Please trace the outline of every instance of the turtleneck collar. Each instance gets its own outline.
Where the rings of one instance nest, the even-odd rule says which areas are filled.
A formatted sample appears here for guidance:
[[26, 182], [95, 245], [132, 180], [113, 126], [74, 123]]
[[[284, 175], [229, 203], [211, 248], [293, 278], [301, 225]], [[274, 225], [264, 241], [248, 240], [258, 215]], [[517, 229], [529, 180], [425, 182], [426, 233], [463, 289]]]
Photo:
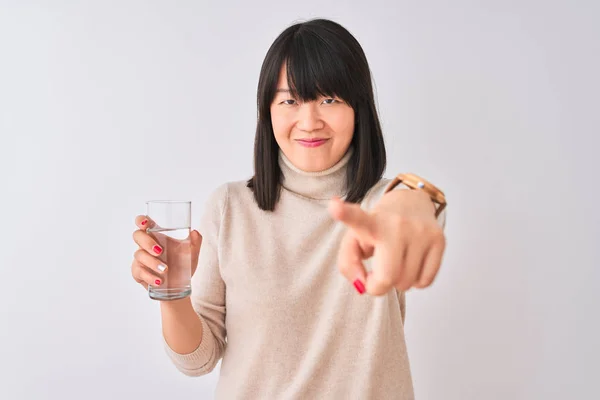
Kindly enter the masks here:
[[351, 146], [342, 159], [329, 169], [317, 172], [307, 172], [295, 167], [280, 149], [279, 154], [279, 164], [282, 171], [282, 184], [283, 188], [302, 196], [316, 200], [328, 200], [335, 196], [345, 197], [347, 188], [347, 167], [353, 151]]

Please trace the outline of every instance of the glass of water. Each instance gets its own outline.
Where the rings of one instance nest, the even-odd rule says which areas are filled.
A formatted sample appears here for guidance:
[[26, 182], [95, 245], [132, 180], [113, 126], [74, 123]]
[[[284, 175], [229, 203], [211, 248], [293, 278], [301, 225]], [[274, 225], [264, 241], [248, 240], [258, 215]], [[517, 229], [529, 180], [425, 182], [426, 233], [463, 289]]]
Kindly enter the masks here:
[[149, 297], [156, 300], [172, 300], [184, 298], [190, 295], [191, 289], [192, 253], [190, 236], [191, 216], [191, 201], [147, 201], [147, 216], [151, 219], [150, 227], [145, 231], [157, 241], [164, 251], [157, 257], [168, 267], [165, 273], [164, 281], [159, 285], [155, 286], [151, 285], [148, 286]]

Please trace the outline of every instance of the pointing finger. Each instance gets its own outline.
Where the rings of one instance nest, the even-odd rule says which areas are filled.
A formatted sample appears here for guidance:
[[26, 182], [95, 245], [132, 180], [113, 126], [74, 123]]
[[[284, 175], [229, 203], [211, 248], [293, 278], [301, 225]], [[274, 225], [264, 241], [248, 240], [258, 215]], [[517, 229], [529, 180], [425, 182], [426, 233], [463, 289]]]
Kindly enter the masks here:
[[357, 204], [349, 203], [344, 202], [338, 198], [333, 198], [329, 206], [329, 211], [333, 218], [343, 223], [351, 229], [362, 239], [372, 243], [375, 239], [375, 226], [373, 218]]

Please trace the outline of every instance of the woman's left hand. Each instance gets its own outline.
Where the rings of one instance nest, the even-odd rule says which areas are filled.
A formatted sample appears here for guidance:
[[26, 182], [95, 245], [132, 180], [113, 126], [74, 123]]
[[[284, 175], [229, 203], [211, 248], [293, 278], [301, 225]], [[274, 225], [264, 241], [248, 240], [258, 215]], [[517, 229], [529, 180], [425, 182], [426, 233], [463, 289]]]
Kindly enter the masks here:
[[[427, 194], [418, 190], [392, 190], [384, 196], [371, 212], [366, 212], [357, 204], [345, 203], [337, 198], [332, 200], [329, 210], [332, 216], [346, 225], [348, 229], [343, 238], [338, 255], [338, 267], [342, 273], [355, 287], [360, 294], [366, 292], [373, 295], [384, 295], [393, 288], [404, 291], [412, 287], [425, 288], [432, 284], [439, 270], [445, 248], [445, 236], [436, 218], [434, 205]], [[367, 273], [362, 260], [374, 257], [372, 271]]]

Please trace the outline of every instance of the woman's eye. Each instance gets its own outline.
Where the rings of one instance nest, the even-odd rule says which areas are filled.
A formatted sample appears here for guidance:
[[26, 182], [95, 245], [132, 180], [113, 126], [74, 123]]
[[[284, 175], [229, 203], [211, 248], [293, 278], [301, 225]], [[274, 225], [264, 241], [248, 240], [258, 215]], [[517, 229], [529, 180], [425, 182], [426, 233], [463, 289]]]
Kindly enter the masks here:
[[336, 99], [332, 98], [328, 98], [323, 101], [323, 103], [328, 104], [332, 104], [336, 102]]
[[283, 104], [290, 105], [294, 105], [296, 103], [295, 100], [291, 99], [287, 99], [289, 100], [285, 100], [281, 103]]

